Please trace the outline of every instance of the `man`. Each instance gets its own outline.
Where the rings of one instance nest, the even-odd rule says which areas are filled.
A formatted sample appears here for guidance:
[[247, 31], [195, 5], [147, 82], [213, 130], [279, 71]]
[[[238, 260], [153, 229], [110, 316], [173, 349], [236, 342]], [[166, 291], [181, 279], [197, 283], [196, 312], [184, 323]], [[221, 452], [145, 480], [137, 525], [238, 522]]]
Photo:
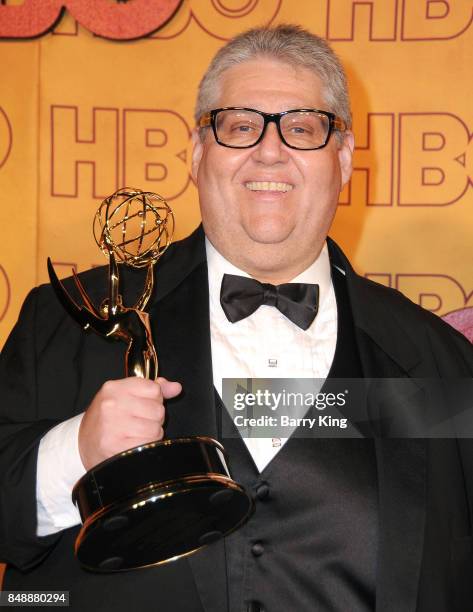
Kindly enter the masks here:
[[[2, 558], [9, 563], [4, 589], [69, 589], [74, 609], [239, 612], [295, 610], [299, 611], [466, 612], [472, 602], [472, 551], [473, 451], [470, 441], [381, 439], [299, 439], [296, 430], [289, 440], [223, 438], [234, 477], [254, 494], [256, 509], [246, 526], [188, 558], [161, 567], [104, 576], [83, 571], [71, 555], [79, 516], [69, 500], [72, 486], [86, 469], [122, 450], [166, 436], [201, 435], [219, 436], [229, 417], [221, 399], [221, 377], [290, 377], [400, 378], [469, 377], [473, 372], [473, 349], [467, 341], [441, 321], [394, 292], [356, 276], [337, 244], [326, 240], [341, 189], [350, 178], [353, 147], [346, 82], [340, 63], [324, 41], [294, 26], [248, 31], [230, 42], [218, 53], [201, 83], [197, 105], [193, 174], [198, 186], [204, 228], [169, 249], [157, 265], [158, 287], [149, 311], [163, 375], [158, 382], [122, 378], [123, 359], [119, 347], [83, 332], [62, 310], [48, 286], [34, 291], [28, 298], [18, 324], [4, 350], [1, 369], [3, 426], [1, 543]], [[247, 309], [231, 298], [241, 290], [241, 278], [251, 277], [264, 284], [260, 307]], [[82, 281], [94, 298], [102, 291], [103, 271], [86, 272]], [[304, 304], [293, 304], [279, 285], [304, 283]]]

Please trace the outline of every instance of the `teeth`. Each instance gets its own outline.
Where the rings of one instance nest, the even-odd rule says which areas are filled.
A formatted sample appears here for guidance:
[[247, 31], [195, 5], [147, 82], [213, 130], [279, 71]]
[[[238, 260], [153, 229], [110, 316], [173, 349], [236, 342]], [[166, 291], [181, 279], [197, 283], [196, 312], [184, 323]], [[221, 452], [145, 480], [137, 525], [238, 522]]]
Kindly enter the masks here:
[[258, 191], [278, 191], [285, 192], [293, 190], [293, 185], [286, 183], [282, 182], [264, 181], [253, 181], [245, 183], [245, 187], [251, 190]]

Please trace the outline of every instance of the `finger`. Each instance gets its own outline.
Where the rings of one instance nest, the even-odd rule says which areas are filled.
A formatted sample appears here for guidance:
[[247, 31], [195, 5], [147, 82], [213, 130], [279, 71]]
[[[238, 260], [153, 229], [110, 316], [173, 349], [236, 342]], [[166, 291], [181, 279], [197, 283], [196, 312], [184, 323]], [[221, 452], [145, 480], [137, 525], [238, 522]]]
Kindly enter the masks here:
[[125, 394], [143, 398], [147, 397], [153, 399], [162, 399], [162, 394], [160, 386], [155, 383], [155, 381], [138, 377], [129, 377], [123, 379], [108, 381], [102, 387], [104, 393], [108, 396], [121, 396]]
[[119, 430], [126, 432], [127, 427], [132, 427], [135, 420], [140, 420], [155, 422], [162, 422], [164, 418], [165, 409], [162, 401], [146, 398], [139, 398], [134, 396], [128, 395], [115, 400], [110, 400], [103, 402], [103, 408], [99, 418], [103, 426], [116, 431]]
[[123, 439], [123, 451], [137, 446], [140, 446], [162, 440], [164, 436], [164, 432], [163, 428], [159, 428], [159, 429], [154, 436], [130, 436]]
[[182, 387], [181, 383], [174, 381], [170, 381], [163, 377], [158, 377], [157, 381], [161, 388], [164, 399], [170, 399], [175, 397], [181, 393]]
[[163, 404], [154, 400], [146, 399], [140, 399], [139, 403], [133, 406], [129, 414], [133, 420], [141, 420], [147, 423], [152, 422], [156, 422], [160, 423], [164, 422], [165, 412], [165, 408]]
[[123, 437], [126, 438], [132, 437], [136, 438], [140, 438], [140, 441], [147, 440], [156, 440], [162, 429], [162, 421], [143, 419], [134, 419], [129, 425], [126, 431], [123, 432]]

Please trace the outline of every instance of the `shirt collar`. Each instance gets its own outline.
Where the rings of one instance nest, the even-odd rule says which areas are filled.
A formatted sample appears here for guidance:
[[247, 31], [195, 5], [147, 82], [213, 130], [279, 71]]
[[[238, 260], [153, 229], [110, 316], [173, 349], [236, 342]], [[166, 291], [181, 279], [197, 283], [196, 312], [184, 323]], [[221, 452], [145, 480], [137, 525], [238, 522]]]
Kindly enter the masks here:
[[[219, 303], [221, 283], [224, 274], [234, 274], [250, 278], [249, 274], [238, 268], [225, 258], [212, 244], [206, 236], [205, 243], [208, 266], [209, 287], [210, 299]], [[330, 262], [327, 244], [325, 241], [323, 247], [318, 257], [309, 267], [289, 282], [313, 283], [318, 285], [321, 303], [328, 294], [332, 284]]]

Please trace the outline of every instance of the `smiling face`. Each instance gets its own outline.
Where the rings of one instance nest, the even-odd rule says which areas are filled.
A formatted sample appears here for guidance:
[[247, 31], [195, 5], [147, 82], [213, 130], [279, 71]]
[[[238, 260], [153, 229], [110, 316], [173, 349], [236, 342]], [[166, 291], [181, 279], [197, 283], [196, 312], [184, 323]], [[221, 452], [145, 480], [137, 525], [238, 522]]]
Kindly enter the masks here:
[[[275, 123], [269, 123], [263, 141], [249, 149], [234, 149], [221, 146], [216, 142], [211, 129], [207, 127], [204, 142], [194, 132], [193, 175], [198, 187], [203, 225], [208, 238], [218, 251], [235, 265], [261, 281], [277, 283], [289, 281], [310, 265], [318, 256], [333, 219], [340, 191], [350, 177], [353, 140], [351, 133], [347, 133], [342, 145], [332, 134], [326, 147], [318, 150], [304, 151], [289, 148], [280, 141]], [[324, 102], [321, 81], [314, 73], [304, 68], [298, 68], [274, 59], [260, 58], [234, 66], [223, 73], [220, 83], [220, 94], [215, 108], [234, 106], [252, 108], [270, 113], [300, 108], [312, 108], [330, 110]]]

